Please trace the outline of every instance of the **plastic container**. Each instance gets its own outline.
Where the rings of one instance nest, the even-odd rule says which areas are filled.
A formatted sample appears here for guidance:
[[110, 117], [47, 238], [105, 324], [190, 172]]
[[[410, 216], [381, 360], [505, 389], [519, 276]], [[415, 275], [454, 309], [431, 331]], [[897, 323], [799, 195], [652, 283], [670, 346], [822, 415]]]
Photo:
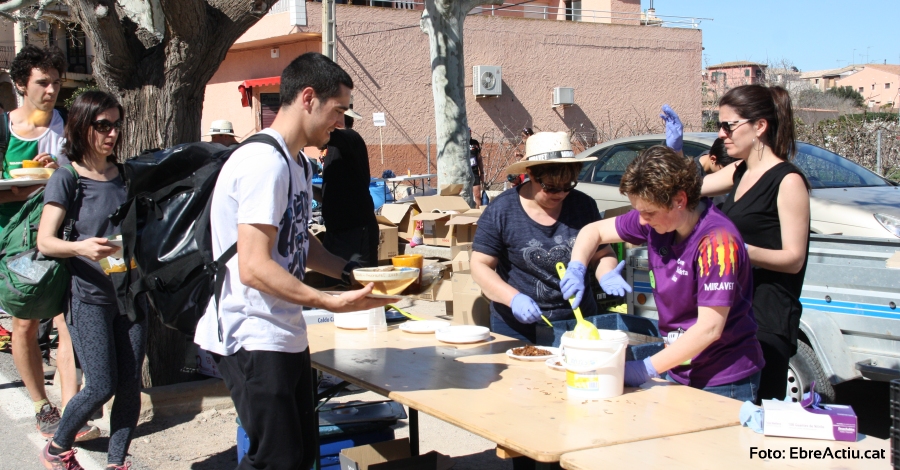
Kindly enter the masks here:
[[588, 340], [574, 339], [571, 332], [564, 334], [561, 341], [563, 350], [564, 364], [566, 368], [567, 395], [570, 400], [594, 400], [615, 397], [623, 394], [624, 380], [625, 351], [628, 344], [628, 337], [624, 332], [615, 330], [599, 330], [601, 339], [597, 340]]
[[368, 310], [368, 320], [367, 329], [370, 333], [385, 332], [388, 330], [384, 307], [376, 307]]

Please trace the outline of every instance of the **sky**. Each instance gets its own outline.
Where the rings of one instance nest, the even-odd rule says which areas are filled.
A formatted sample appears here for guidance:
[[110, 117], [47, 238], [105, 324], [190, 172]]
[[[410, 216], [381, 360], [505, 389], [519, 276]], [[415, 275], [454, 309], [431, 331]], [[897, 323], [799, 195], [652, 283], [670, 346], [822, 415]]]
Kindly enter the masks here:
[[[711, 18], [700, 22], [703, 38], [703, 66], [739, 60], [781, 64], [785, 59], [803, 71], [837, 68], [853, 63], [877, 63], [900, 64], [900, 0], [652, 0], [657, 16], [666, 15]], [[651, 0], [641, 0], [642, 11], [650, 7]]]

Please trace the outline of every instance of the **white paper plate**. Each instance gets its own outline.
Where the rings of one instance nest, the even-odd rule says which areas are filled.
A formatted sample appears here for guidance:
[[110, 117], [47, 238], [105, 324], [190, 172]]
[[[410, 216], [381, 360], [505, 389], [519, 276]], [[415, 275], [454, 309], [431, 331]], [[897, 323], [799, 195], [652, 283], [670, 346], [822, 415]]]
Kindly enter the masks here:
[[470, 325], [458, 325], [445, 327], [436, 331], [436, 337], [439, 341], [456, 344], [461, 344], [472, 343], [489, 340], [490, 338], [490, 330], [485, 327]]
[[0, 180], [0, 190], [4, 190], [13, 187], [20, 187], [46, 184], [49, 180], [48, 178], [40, 179], [12, 178], [14, 179], [4, 179]]
[[367, 329], [369, 320], [369, 315], [368, 311], [359, 312], [337, 313], [334, 316], [334, 323], [337, 328], [356, 330], [363, 329]]
[[427, 334], [435, 333], [439, 329], [450, 325], [450, 323], [446, 321], [436, 320], [425, 320], [423, 321], [409, 321], [404, 323], [399, 326], [399, 329], [408, 333]]
[[419, 274], [419, 268], [399, 267], [394, 267], [393, 270], [387, 271], [380, 268], [358, 268], [353, 271], [354, 278], [361, 283], [385, 281], [394, 281], [408, 279], [417, 278]]
[[535, 346], [536, 348], [548, 351], [552, 355], [534, 356], [521, 356], [513, 354], [513, 349], [517, 348], [512, 348], [506, 351], [507, 356], [511, 358], [523, 361], [545, 361], [549, 358], [554, 358], [560, 356], [560, 350], [559, 348], [540, 346]]
[[562, 356], [553, 357], [546, 359], [545, 364], [551, 369], [559, 371], [566, 371], [565, 367], [562, 363]]

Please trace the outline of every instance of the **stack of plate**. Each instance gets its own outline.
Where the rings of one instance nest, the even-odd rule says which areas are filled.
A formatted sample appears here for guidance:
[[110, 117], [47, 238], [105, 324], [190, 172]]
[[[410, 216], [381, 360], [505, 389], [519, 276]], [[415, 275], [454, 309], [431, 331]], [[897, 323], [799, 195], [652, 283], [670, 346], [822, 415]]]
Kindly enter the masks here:
[[362, 329], [367, 329], [369, 321], [369, 311], [362, 311], [360, 312], [356, 312], [338, 313], [334, 314], [334, 323], [337, 328], [357, 330]]
[[456, 326], [447, 326], [436, 331], [436, 338], [440, 341], [448, 343], [459, 344], [473, 343], [490, 340], [490, 330], [485, 327], [470, 325], [458, 325]]
[[408, 333], [421, 334], [431, 334], [442, 328], [450, 326], [450, 323], [446, 321], [436, 320], [425, 320], [423, 321], [411, 321], [401, 324], [399, 328], [401, 330]]

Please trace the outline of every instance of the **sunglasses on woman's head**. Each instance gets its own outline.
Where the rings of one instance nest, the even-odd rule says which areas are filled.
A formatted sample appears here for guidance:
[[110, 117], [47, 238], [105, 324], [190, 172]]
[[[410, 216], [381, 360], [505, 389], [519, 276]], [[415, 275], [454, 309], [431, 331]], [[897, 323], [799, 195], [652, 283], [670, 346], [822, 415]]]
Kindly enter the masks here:
[[535, 180], [541, 187], [544, 191], [550, 194], [556, 194], [562, 192], [569, 192], [574, 189], [577, 185], [577, 180], [568, 182], [563, 187], [551, 186], [545, 185], [540, 178], [535, 178]]
[[717, 128], [722, 130], [729, 134], [730, 134], [738, 127], [744, 123], [749, 122], [749, 119], [741, 119], [743, 120], [727, 121], [723, 121], [717, 122]]
[[93, 121], [91, 124], [94, 128], [96, 130], [101, 133], [105, 133], [109, 132], [114, 128], [118, 130], [121, 130], [123, 124], [122, 120], [118, 120], [114, 122], [105, 119]]

